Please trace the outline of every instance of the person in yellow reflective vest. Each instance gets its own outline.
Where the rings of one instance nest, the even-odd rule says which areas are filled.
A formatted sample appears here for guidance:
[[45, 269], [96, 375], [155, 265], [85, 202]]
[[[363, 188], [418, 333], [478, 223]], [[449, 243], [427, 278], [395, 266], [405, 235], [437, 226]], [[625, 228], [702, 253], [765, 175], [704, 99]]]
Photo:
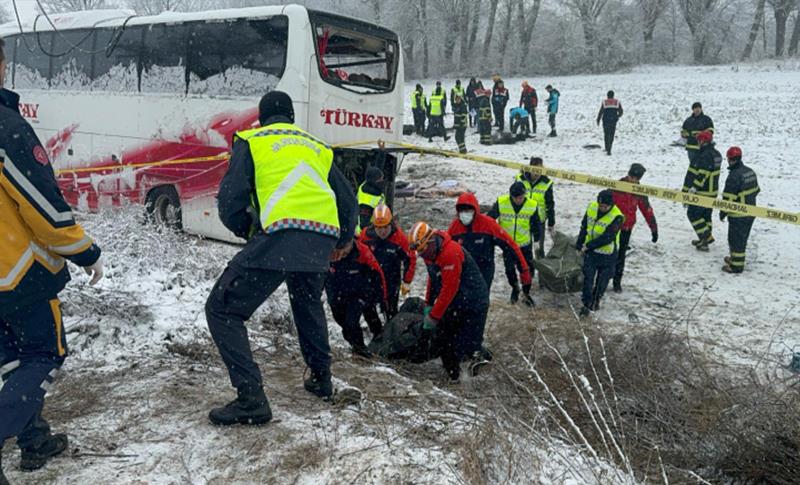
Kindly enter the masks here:
[[460, 79], [456, 79], [455, 85], [450, 91], [450, 102], [451, 106], [455, 105], [457, 97], [461, 98], [462, 102], [466, 102], [466, 94], [465, 90], [462, 85]]
[[[3, 51], [4, 44], [0, 38], [0, 451], [6, 440], [14, 437], [21, 452], [20, 468], [28, 472], [43, 467], [49, 459], [63, 452], [68, 446], [66, 434], [52, 434], [49, 425], [42, 416], [45, 394], [50, 388], [67, 355], [66, 332], [63, 325], [59, 295], [70, 279], [67, 260], [85, 269], [92, 277], [89, 284], [96, 284], [103, 276], [101, 251], [76, 221], [59, 188], [48, 154], [30, 125], [20, 114], [18, 94], [3, 88], [7, 62]], [[7, 483], [0, 463], [0, 483]]]
[[614, 203], [612, 190], [606, 189], [599, 193], [596, 200], [590, 204], [583, 218], [579, 235], [576, 244], [576, 249], [584, 254], [582, 303], [583, 307], [580, 312], [580, 316], [586, 316], [599, 309], [599, 304], [615, 271], [619, 247], [620, 230], [624, 222], [624, 216]]
[[428, 108], [428, 116], [429, 120], [427, 136], [432, 143], [432, 137], [437, 136], [442, 136], [445, 141], [449, 140], [449, 136], [447, 136], [444, 124], [444, 118], [447, 102], [445, 91], [441, 86], [441, 82], [437, 80], [436, 87], [430, 97]]
[[370, 226], [374, 209], [379, 205], [385, 203], [384, 186], [385, 186], [383, 173], [381, 169], [374, 166], [367, 168], [365, 175], [365, 182], [360, 185], [358, 190], [357, 197], [359, 210], [358, 223], [356, 230], [356, 235], [360, 235], [362, 228], [366, 228]]
[[252, 356], [244, 321], [283, 283], [287, 285], [291, 307], [303, 358], [311, 373], [304, 383], [305, 390], [325, 399], [333, 395], [330, 369], [331, 359], [326, 319], [321, 296], [331, 261], [339, 261], [352, 250], [356, 219], [356, 200], [349, 182], [333, 162], [333, 151], [327, 144], [295, 126], [293, 104], [285, 92], [273, 91], [266, 94], [259, 103], [259, 119], [261, 127], [237, 133], [234, 138], [233, 151], [228, 169], [220, 185], [218, 200], [220, 219], [227, 228], [247, 242], [243, 249], [234, 257], [216, 283], [206, 303], [206, 317], [211, 335], [228, 370], [232, 385], [237, 389], [237, 398], [225, 406], [211, 410], [209, 418], [214, 425], [264, 424], [273, 417], [264, 392], [261, 373]]
[[425, 123], [427, 107], [428, 102], [426, 98], [421, 84], [417, 84], [414, 91], [411, 94], [411, 106], [414, 122], [414, 130], [417, 135], [422, 136], [425, 131]]
[[[522, 171], [517, 175], [516, 180], [522, 182], [528, 191], [528, 198], [534, 200], [537, 204], [540, 219], [542, 226], [540, 233], [542, 234], [538, 242], [539, 247], [536, 252], [537, 258], [544, 258], [544, 243], [545, 237], [544, 224], [547, 219], [547, 227], [552, 237], [555, 233], [555, 204], [553, 182], [547, 176], [541, 175], [541, 176], [531, 172]], [[543, 166], [543, 159], [535, 156], [530, 158], [529, 166]]]

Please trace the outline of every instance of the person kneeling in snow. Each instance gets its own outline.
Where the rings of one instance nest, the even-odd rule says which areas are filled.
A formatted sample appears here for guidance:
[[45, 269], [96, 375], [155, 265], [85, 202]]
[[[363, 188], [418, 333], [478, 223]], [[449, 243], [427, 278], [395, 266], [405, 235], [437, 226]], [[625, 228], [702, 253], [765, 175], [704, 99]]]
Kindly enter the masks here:
[[461, 374], [461, 363], [468, 364], [471, 375], [477, 375], [478, 369], [487, 363], [482, 345], [489, 303], [489, 294], [487, 286], [476, 264], [470, 255], [445, 232], [435, 230], [424, 222], [417, 222], [409, 234], [410, 247], [420, 255], [426, 263], [429, 276], [425, 301], [427, 305], [423, 328], [432, 334], [432, 339], [441, 351], [442, 363], [451, 380], [457, 381]]

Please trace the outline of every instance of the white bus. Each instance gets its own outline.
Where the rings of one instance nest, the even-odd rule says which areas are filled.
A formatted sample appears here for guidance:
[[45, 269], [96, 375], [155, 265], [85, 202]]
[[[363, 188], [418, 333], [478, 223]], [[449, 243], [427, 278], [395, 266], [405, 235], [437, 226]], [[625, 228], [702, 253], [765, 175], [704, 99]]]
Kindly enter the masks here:
[[[257, 125], [257, 105], [261, 96], [273, 88], [287, 92], [295, 103], [296, 124], [332, 145], [371, 140], [401, 141], [403, 125], [403, 59], [397, 35], [390, 30], [355, 19], [290, 5], [142, 16], [121, 9], [50, 15], [50, 21], [41, 15], [27, 25], [8, 23], [0, 26], [0, 37], [5, 39], [9, 68], [7, 85], [21, 94], [21, 113], [31, 123], [47, 149], [67, 201], [79, 209], [94, 210], [100, 207], [142, 203], [156, 221], [182, 227], [189, 232], [228, 241], [237, 241], [219, 222], [215, 198], [228, 161], [233, 133]], [[392, 196], [396, 161], [393, 156], [379, 157], [371, 149], [336, 149], [336, 162], [356, 187], [369, 164], [378, 164], [386, 173], [388, 198]]]

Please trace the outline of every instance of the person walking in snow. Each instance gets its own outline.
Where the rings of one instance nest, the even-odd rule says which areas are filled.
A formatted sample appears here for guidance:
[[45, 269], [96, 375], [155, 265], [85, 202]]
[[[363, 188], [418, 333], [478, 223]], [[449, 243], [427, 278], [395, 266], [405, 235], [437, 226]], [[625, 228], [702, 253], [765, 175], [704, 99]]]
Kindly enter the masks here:
[[[691, 162], [686, 174], [682, 191], [688, 193], [714, 198], [718, 195], [722, 156], [715, 148], [712, 132], [705, 130], [695, 136], [699, 149], [696, 154], [692, 155]], [[713, 209], [689, 204], [687, 211], [687, 216], [699, 239], [691, 241], [698, 251], [709, 252], [708, 244], [714, 243], [712, 219]]]
[[491, 102], [495, 121], [495, 126], [497, 126], [502, 133], [504, 129], [505, 109], [509, 100], [509, 93], [502, 80], [499, 80], [492, 92]]
[[607, 98], [603, 100], [597, 117], [597, 125], [599, 125], [602, 119], [604, 135], [604, 145], [606, 154], [611, 156], [611, 150], [614, 140], [617, 122], [623, 113], [623, 109], [619, 100], [614, 97], [615, 93], [612, 89], [607, 92]]
[[713, 136], [715, 131], [713, 121], [710, 117], [704, 114], [702, 105], [699, 101], [692, 104], [692, 114], [684, 121], [681, 131], [681, 136], [685, 143], [685, 148], [690, 162], [700, 150], [700, 145], [697, 139], [697, 135], [703, 132], [708, 132]]
[[545, 88], [549, 95], [548, 99], [546, 100], [547, 104], [548, 122], [551, 128], [551, 130], [548, 137], [557, 137], [556, 126], [556, 116], [558, 112], [559, 106], [560, 92], [548, 84]]
[[519, 103], [519, 107], [524, 108], [529, 114], [532, 129], [532, 133], [536, 134], [537, 129], [536, 110], [538, 103], [538, 98], [536, 90], [531, 86], [529, 85], [528, 81], [522, 81], [522, 90]]

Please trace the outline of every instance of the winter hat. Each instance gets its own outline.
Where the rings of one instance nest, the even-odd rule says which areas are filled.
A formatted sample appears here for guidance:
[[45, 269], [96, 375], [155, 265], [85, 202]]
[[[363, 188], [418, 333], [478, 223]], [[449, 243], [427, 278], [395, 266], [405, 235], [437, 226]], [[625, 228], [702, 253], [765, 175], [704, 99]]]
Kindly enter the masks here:
[[546, 85], [545, 89], [548, 90], [552, 89], [552, 85], [548, 84], [549, 85]]
[[691, 107], [693, 109], [697, 108], [701, 108], [702, 110], [702, 104], [699, 102], [694, 102]]
[[417, 90], [421, 91], [423, 88], [421, 84], [416, 84], [416, 90]]
[[382, 170], [376, 167], [369, 167], [366, 171], [365, 177], [367, 182], [371, 184], [378, 184], [383, 177], [383, 173]]
[[510, 187], [509, 192], [512, 197], [517, 197], [523, 195], [525, 195], [526, 191], [525, 185], [519, 181], [515, 181]]
[[461, 85], [461, 80], [459, 79], [458, 78], [455, 82], [456, 85], [459, 86]]
[[436, 83], [435, 83], [437, 87], [440, 87], [441, 85], [441, 81], [436, 81]]
[[640, 178], [645, 174], [646, 170], [644, 166], [638, 163], [633, 163], [630, 168], [627, 175], [635, 177]]
[[609, 98], [613, 98], [615, 94], [613, 90], [609, 90], [607, 93], [607, 97]]
[[597, 202], [600, 204], [609, 205], [613, 205], [613, 193], [610, 189], [606, 189], [598, 193]]
[[530, 158], [529, 166], [539, 166], [543, 165], [543, 158], [534, 156]]
[[262, 97], [259, 103], [259, 122], [263, 124], [268, 119], [273, 116], [286, 116], [293, 124], [294, 120], [294, 113], [292, 100], [284, 91], [270, 91]]

